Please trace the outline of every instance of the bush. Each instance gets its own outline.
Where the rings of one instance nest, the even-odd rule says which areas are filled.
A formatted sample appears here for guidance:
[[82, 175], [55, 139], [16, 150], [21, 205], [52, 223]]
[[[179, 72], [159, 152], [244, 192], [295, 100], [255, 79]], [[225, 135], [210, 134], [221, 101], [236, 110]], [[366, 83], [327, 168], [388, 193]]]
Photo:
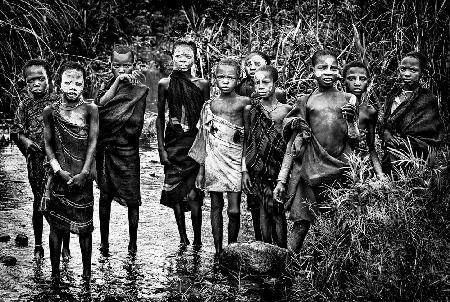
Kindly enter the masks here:
[[398, 180], [390, 182], [373, 178], [369, 160], [354, 156], [350, 157], [351, 167], [347, 174], [350, 183], [348, 186], [329, 190], [333, 200], [334, 213], [327, 216], [320, 216], [310, 232], [308, 240], [305, 244], [304, 255], [314, 255], [308, 257], [302, 256], [308, 278], [298, 280], [296, 287], [308, 288], [308, 292], [298, 288], [298, 295], [302, 294], [303, 298], [331, 300], [443, 300], [450, 295], [450, 243], [449, 239], [450, 211], [450, 196], [447, 189], [448, 183], [449, 162], [445, 155], [450, 153], [441, 152], [439, 162], [433, 166], [423, 160], [411, 157], [403, 162], [408, 164], [408, 168], [401, 172]]

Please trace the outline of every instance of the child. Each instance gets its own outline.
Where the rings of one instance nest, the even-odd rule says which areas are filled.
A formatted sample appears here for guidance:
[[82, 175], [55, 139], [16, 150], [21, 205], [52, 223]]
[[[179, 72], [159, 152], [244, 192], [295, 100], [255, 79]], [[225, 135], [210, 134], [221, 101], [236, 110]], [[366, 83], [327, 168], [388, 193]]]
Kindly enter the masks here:
[[137, 252], [137, 235], [139, 216], [139, 207], [141, 204], [140, 179], [139, 139], [143, 127], [147, 96], [149, 88], [140, 83], [134, 70], [135, 55], [131, 48], [119, 44], [112, 49], [111, 60], [111, 69], [113, 78], [104, 92], [99, 93], [98, 103], [99, 107], [99, 120], [100, 126], [97, 153], [97, 180], [100, 190], [99, 210], [101, 241], [100, 250], [103, 256], [109, 256], [109, 227], [111, 208], [111, 203], [113, 199], [128, 208], [129, 236], [128, 252], [133, 257]]
[[[326, 193], [326, 187], [341, 179], [343, 173], [342, 168], [347, 167], [346, 156], [352, 152], [349, 144], [348, 125], [354, 122], [356, 107], [352, 103], [356, 102], [355, 96], [338, 91], [334, 85], [339, 75], [339, 69], [336, 55], [332, 50], [317, 50], [311, 59], [318, 88], [308, 96], [302, 96], [298, 99], [294, 108], [286, 117], [283, 131], [286, 139], [289, 140], [288, 148], [283, 163], [283, 169], [289, 169], [291, 163], [285, 164], [295, 156], [293, 167], [291, 169], [291, 178], [289, 182], [289, 190], [286, 208], [290, 210], [290, 219], [294, 221], [292, 244], [291, 248], [295, 253], [299, 252], [311, 224], [314, 220], [317, 211], [329, 208], [329, 200]], [[280, 172], [278, 184], [273, 196], [279, 201], [285, 189], [287, 172]]]
[[237, 242], [240, 225], [241, 175], [242, 159], [242, 148], [244, 132], [243, 121], [243, 108], [250, 103], [250, 98], [239, 96], [234, 91], [239, 80], [240, 70], [239, 62], [229, 59], [223, 59], [218, 63], [215, 73], [217, 85], [221, 92], [220, 96], [213, 100], [207, 101], [203, 107], [199, 123], [200, 127], [195, 141], [188, 155], [200, 163], [200, 170], [196, 179], [196, 187], [202, 187], [211, 194], [211, 223], [216, 255], [219, 255], [222, 250], [223, 226], [223, 219], [222, 212], [224, 205], [223, 193], [227, 192], [228, 202], [227, 214], [229, 218], [228, 231], [228, 243]]
[[44, 124], [45, 149], [47, 157], [53, 170], [48, 189], [50, 198], [46, 214], [46, 218], [50, 225], [50, 233], [49, 238], [52, 269], [52, 279], [56, 286], [59, 282], [60, 275], [59, 268], [59, 260], [61, 249], [61, 241], [64, 236], [68, 236], [69, 232], [79, 234], [79, 241], [82, 255], [83, 269], [83, 279], [88, 286], [91, 274], [92, 235], [93, 227], [93, 204], [94, 206], [92, 167], [98, 132], [98, 113], [97, 106], [85, 102], [82, 93], [86, 76], [85, 70], [80, 64], [73, 62], [67, 62], [60, 67], [59, 74], [61, 80], [60, 87], [62, 95], [58, 101], [46, 107], [43, 114]]
[[[158, 149], [161, 163], [164, 167], [165, 179], [161, 199], [161, 204], [173, 208], [180, 236], [181, 245], [188, 245], [189, 241], [186, 234], [185, 218], [184, 211], [191, 209], [191, 216], [194, 233], [194, 245], [201, 246], [201, 224], [202, 220], [201, 209], [203, 198], [201, 191], [195, 189], [195, 181], [201, 165], [187, 155], [194, 141], [198, 131], [197, 124], [203, 104], [209, 99], [209, 85], [206, 80], [192, 76], [191, 70], [196, 58], [196, 47], [195, 42], [180, 40], [174, 44], [173, 59], [173, 71], [169, 77], [161, 79], [158, 85], [158, 94], [156, 127], [158, 143]], [[167, 103], [169, 114], [169, 120], [165, 128], [165, 107]]]
[[[42, 114], [45, 107], [53, 103], [58, 98], [52, 93], [51, 84], [51, 72], [50, 67], [47, 61], [39, 59], [34, 59], [26, 62], [23, 68], [23, 73], [27, 86], [27, 95], [20, 103], [15, 115], [14, 124], [11, 130], [11, 137], [26, 158], [27, 163], [28, 175], [34, 198], [33, 205], [33, 214], [32, 218], [35, 241], [34, 255], [36, 260], [41, 260], [45, 254], [42, 245], [43, 216], [39, 209], [45, 186], [45, 173], [44, 164], [45, 158], [44, 135], [44, 128]], [[63, 258], [66, 259], [70, 256], [69, 245], [69, 237], [64, 239]]]
[[243, 185], [245, 191], [254, 193], [259, 201], [261, 228], [263, 241], [267, 243], [275, 242], [280, 247], [287, 248], [287, 226], [282, 203], [274, 202], [272, 191], [276, 184], [276, 178], [280, 170], [286, 146], [282, 136], [282, 125], [284, 117], [290, 112], [291, 106], [279, 102], [275, 95], [276, 85], [278, 78], [278, 71], [272, 66], [265, 65], [256, 70], [254, 77], [256, 92], [259, 97], [250, 105], [246, 106], [244, 113], [245, 125], [245, 139], [244, 147], [246, 151], [245, 159], [246, 163], [243, 170]]
[[346, 91], [356, 96], [357, 100], [357, 105], [359, 109], [359, 116], [358, 123], [360, 135], [355, 147], [356, 151], [360, 152], [364, 154], [369, 154], [375, 173], [380, 178], [384, 178], [381, 168], [380, 161], [375, 146], [375, 131], [378, 118], [378, 111], [371, 105], [368, 102], [364, 95], [367, 89], [368, 83], [370, 76], [369, 70], [365, 64], [361, 62], [354, 61], [344, 66], [342, 74], [344, 81]]
[[[254, 96], [258, 96], [255, 92], [255, 86], [254, 77], [255, 73], [258, 68], [266, 65], [270, 65], [270, 58], [264, 53], [260, 51], [251, 51], [245, 58], [243, 63], [246, 76], [238, 85], [236, 88], [236, 92], [238, 95], [251, 97]], [[262, 241], [261, 227], [260, 224], [260, 213], [259, 202], [256, 196], [251, 194], [247, 194], [247, 204], [248, 208], [251, 212], [253, 225], [255, 234], [255, 240]], [[284, 91], [276, 87], [275, 93], [277, 100], [282, 103], [286, 103], [286, 95]]]
[[383, 172], [390, 175], [393, 170], [393, 163], [400, 158], [399, 154], [409, 154], [409, 144], [416, 157], [428, 158], [430, 148], [433, 151], [440, 146], [444, 135], [444, 127], [439, 112], [437, 97], [428, 89], [423, 87], [419, 82], [426, 72], [428, 65], [427, 59], [422, 53], [416, 52], [410, 52], [403, 57], [399, 65], [399, 71], [401, 82], [401, 87], [395, 87], [391, 97], [386, 101], [384, 109], [383, 126], [384, 130], [383, 135], [383, 143], [385, 153], [382, 162], [383, 168]]

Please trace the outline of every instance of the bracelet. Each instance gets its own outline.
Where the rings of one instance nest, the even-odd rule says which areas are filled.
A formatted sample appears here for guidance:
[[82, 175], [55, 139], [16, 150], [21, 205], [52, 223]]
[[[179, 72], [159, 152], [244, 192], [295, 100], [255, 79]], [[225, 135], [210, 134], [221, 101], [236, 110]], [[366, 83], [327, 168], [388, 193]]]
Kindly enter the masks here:
[[89, 175], [90, 173], [90, 171], [86, 169], [82, 169], [82, 172], [81, 170], [80, 174], [84, 174]]
[[55, 174], [59, 171], [62, 170], [60, 165], [58, 161], [54, 158], [52, 159], [51, 159], [49, 163], [53, 170]]

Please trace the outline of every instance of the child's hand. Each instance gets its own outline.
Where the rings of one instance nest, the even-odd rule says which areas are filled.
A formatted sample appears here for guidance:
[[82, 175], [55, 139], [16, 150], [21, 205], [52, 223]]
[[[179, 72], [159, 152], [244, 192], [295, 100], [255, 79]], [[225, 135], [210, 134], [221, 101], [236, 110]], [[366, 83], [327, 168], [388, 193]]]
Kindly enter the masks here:
[[282, 203], [285, 197], [285, 190], [286, 192], [285, 185], [280, 181], [279, 180], [273, 192], [273, 198], [278, 202]]
[[354, 121], [354, 120], [356, 113], [356, 107], [354, 104], [348, 103], [341, 107], [341, 108], [343, 116], [348, 120], [346, 121]]
[[291, 129], [295, 131], [300, 131], [302, 126], [302, 119], [300, 118], [296, 118], [292, 121], [291, 125]]
[[67, 182], [69, 189], [81, 189], [85, 184], [87, 178], [87, 174], [85, 173], [80, 173], [76, 175]]
[[129, 83], [133, 85], [136, 85], [138, 82], [137, 77], [132, 74], [122, 74], [117, 77], [117, 81], [124, 83]]
[[203, 189], [204, 187], [204, 173], [199, 172], [196, 178], [195, 182], [195, 186], [196, 188]]
[[251, 191], [250, 190], [252, 186], [251, 179], [248, 172], [247, 171], [243, 171], [242, 174], [242, 190], [247, 193]]
[[31, 151], [32, 152], [40, 152], [42, 151], [40, 147], [33, 141], [27, 138], [25, 139], [24, 140], [24, 146], [27, 153]]
[[159, 153], [160, 159], [160, 163], [165, 166], [166, 165], [171, 165], [171, 163], [168, 158], [168, 155], [166, 150], [160, 150]]
[[146, 81], [146, 77], [144, 73], [140, 70], [133, 70], [132, 73], [132, 75], [136, 80], [141, 82], [142, 83]]
[[70, 172], [64, 170], [60, 170], [56, 173], [65, 183], [69, 184], [68, 183], [72, 178], [72, 174], [71, 176]]

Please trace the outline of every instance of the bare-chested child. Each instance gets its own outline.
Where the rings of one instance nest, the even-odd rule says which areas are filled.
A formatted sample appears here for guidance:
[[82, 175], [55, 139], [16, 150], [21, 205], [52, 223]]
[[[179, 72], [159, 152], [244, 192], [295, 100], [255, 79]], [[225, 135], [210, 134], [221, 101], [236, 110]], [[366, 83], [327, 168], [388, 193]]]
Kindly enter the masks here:
[[258, 97], [254, 99], [252, 104], [247, 106], [244, 111], [245, 129], [245, 141], [244, 146], [246, 164], [243, 169], [243, 190], [254, 193], [259, 202], [261, 229], [263, 241], [267, 243], [275, 243], [281, 247], [287, 247], [287, 227], [283, 204], [273, 199], [273, 193], [286, 149], [286, 145], [282, 136], [283, 120], [291, 109], [290, 105], [280, 103], [275, 94], [278, 77], [278, 71], [272, 66], [265, 65], [255, 71], [255, 91]]
[[98, 111], [96, 105], [85, 102], [82, 94], [86, 77], [85, 69], [79, 64], [74, 62], [67, 62], [62, 65], [59, 72], [62, 95], [58, 101], [44, 108], [44, 126], [45, 148], [47, 157], [53, 170], [50, 180], [49, 188], [49, 201], [45, 216], [50, 225], [49, 241], [53, 283], [59, 284], [60, 273], [59, 268], [62, 238], [71, 232], [79, 235], [79, 241], [82, 255], [83, 269], [83, 280], [89, 284], [91, 273], [92, 238], [93, 224], [93, 207], [94, 203], [93, 190], [93, 173], [92, 168], [98, 133]]
[[[52, 75], [50, 66], [47, 61], [40, 59], [33, 59], [26, 62], [23, 68], [23, 74], [26, 84], [27, 94], [21, 101], [16, 112], [14, 120], [14, 124], [11, 130], [11, 137], [26, 158], [29, 182], [31, 186], [34, 199], [32, 219], [35, 242], [34, 255], [36, 260], [39, 261], [44, 257], [44, 250], [42, 246], [43, 215], [39, 210], [45, 187], [45, 170], [44, 166], [45, 158], [44, 129], [43, 118], [42, 114], [45, 107], [56, 101], [57, 97], [52, 91], [51, 79]], [[70, 255], [69, 246], [69, 236], [64, 238], [64, 244], [62, 255], [66, 261]]]
[[[195, 182], [200, 166], [197, 162], [187, 155], [198, 132], [197, 125], [204, 102], [208, 100], [210, 95], [209, 84], [205, 79], [194, 77], [191, 73], [191, 68], [195, 62], [196, 56], [196, 44], [191, 41], [180, 40], [175, 43], [173, 54], [173, 71], [169, 77], [161, 79], [158, 85], [158, 94], [156, 128], [157, 132], [158, 148], [161, 163], [164, 167], [165, 178], [161, 198], [161, 204], [173, 208], [182, 246], [189, 243], [186, 232], [184, 212], [190, 209], [194, 235], [194, 245], [201, 246], [201, 225], [202, 221], [201, 208], [203, 200], [203, 193], [195, 187]], [[169, 120], [166, 127], [165, 114], [166, 103], [169, 111]]]
[[196, 186], [203, 188], [211, 194], [211, 223], [215, 249], [218, 256], [222, 250], [223, 236], [223, 219], [222, 212], [224, 205], [223, 193], [227, 192], [228, 202], [227, 213], [229, 218], [228, 229], [228, 243], [237, 242], [240, 226], [241, 176], [243, 141], [244, 136], [243, 117], [244, 107], [250, 103], [250, 98], [237, 95], [235, 89], [239, 80], [240, 70], [240, 65], [238, 61], [230, 59], [223, 59], [218, 63], [215, 73], [217, 85], [221, 92], [217, 98], [207, 101], [203, 107], [199, 123], [199, 132], [189, 154], [193, 158], [201, 165], [196, 181]]
[[[332, 50], [317, 50], [312, 58], [313, 71], [318, 87], [310, 96], [301, 96], [297, 101], [293, 110], [286, 116], [284, 130], [285, 137], [289, 142], [282, 168], [291, 167], [286, 208], [290, 210], [290, 218], [294, 223], [292, 233], [291, 248], [295, 253], [299, 252], [311, 224], [314, 220], [317, 213], [328, 210], [330, 206], [327, 194], [327, 187], [339, 182], [343, 175], [343, 170], [347, 165], [347, 156], [352, 151], [349, 144], [348, 125], [354, 124], [356, 96], [336, 90], [335, 84], [339, 75], [339, 68], [336, 55]], [[274, 192], [274, 197], [280, 201], [286, 186], [286, 178], [280, 179]], [[285, 161], [290, 158], [294, 160], [294, 165], [284, 165]]]
[[358, 124], [360, 136], [353, 148], [362, 155], [369, 154], [370, 159], [376, 175], [380, 178], [384, 178], [378, 154], [375, 147], [375, 134], [376, 124], [378, 120], [378, 111], [370, 104], [365, 96], [370, 78], [370, 73], [366, 65], [362, 62], [354, 61], [344, 66], [342, 74], [344, 81], [346, 91], [356, 96], [357, 100], [357, 104], [359, 111], [359, 117]]

